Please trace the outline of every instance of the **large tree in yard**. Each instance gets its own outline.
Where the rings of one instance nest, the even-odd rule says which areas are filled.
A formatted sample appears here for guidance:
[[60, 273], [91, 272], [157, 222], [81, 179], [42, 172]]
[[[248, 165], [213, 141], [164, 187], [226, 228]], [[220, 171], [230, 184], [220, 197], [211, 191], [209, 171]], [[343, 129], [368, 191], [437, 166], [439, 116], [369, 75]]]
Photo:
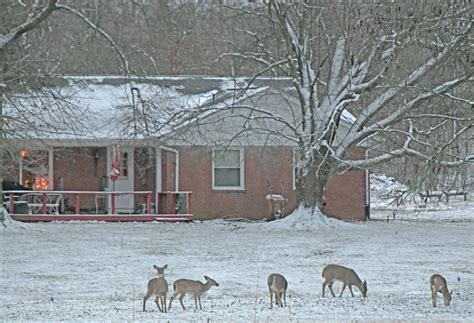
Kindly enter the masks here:
[[[469, 1], [324, 1], [302, 0], [285, 1], [267, 0], [263, 6], [233, 8], [238, 12], [261, 22], [259, 30], [242, 29], [255, 46], [249, 49], [238, 48], [222, 55], [221, 59], [249, 61], [260, 64], [262, 68], [253, 78], [263, 75], [288, 76], [292, 79], [292, 87], [298, 102], [298, 117], [292, 122], [274, 112], [257, 111], [287, 129], [287, 135], [299, 148], [297, 167], [296, 188], [299, 205], [314, 210], [321, 208], [324, 188], [330, 175], [352, 169], [365, 168], [404, 156], [412, 157], [432, 166], [457, 167], [474, 162], [474, 154], [468, 150], [454, 151], [459, 142], [472, 143], [473, 112], [472, 89], [473, 76], [472, 55], [472, 7]], [[341, 119], [346, 109], [356, 117], [348, 132], [341, 127]], [[357, 147], [368, 147], [370, 154], [362, 159], [353, 159], [351, 152]], [[240, 112], [249, 119], [245, 126], [250, 130], [261, 118], [255, 118], [255, 110], [251, 113]], [[430, 140], [439, 132], [449, 133], [442, 142]], [[445, 102], [441, 107], [436, 100]]]

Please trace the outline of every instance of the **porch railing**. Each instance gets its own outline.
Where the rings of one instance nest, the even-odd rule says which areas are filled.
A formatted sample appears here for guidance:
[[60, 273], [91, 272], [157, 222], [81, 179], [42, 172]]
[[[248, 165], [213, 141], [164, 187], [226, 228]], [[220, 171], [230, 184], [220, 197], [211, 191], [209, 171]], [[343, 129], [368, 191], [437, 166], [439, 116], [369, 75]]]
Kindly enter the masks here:
[[[111, 204], [104, 207], [107, 214], [117, 215], [117, 197], [127, 195], [132, 195], [134, 199], [138, 196], [144, 196], [146, 201], [144, 213], [149, 214], [182, 214], [191, 215], [191, 192], [187, 191], [175, 191], [159, 192], [154, 196], [153, 191], [53, 191], [9, 190], [11, 191], [3, 191], [10, 214], [25, 214], [22, 212], [16, 212], [17, 206], [22, 205], [27, 207], [27, 214], [32, 214], [34, 210], [36, 214], [57, 214], [64, 213], [63, 210], [65, 201], [63, 196], [73, 196], [74, 214], [81, 214], [81, 198], [88, 195], [94, 196], [96, 215], [98, 208], [98, 199], [104, 199]], [[137, 212], [134, 207], [134, 211], [129, 214], [136, 214]], [[53, 195], [56, 198], [52, 199]]]

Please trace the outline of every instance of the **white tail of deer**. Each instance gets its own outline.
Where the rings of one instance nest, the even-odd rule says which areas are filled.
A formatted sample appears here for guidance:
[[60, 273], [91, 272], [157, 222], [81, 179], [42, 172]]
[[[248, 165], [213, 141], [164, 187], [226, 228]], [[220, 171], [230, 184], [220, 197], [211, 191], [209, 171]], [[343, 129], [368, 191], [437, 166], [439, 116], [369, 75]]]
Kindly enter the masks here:
[[324, 298], [324, 295], [326, 286], [330, 286], [329, 287], [331, 294], [335, 297], [332, 287], [334, 281], [339, 281], [343, 283], [343, 287], [339, 296], [341, 297], [347, 285], [351, 293], [352, 297], [354, 297], [352, 286], [356, 286], [361, 292], [363, 297], [365, 298], [367, 293], [367, 285], [366, 281], [362, 282], [361, 280], [353, 269], [337, 265], [332, 264], [328, 265], [323, 269], [322, 276], [325, 280], [322, 285], [322, 294]]
[[164, 277], [164, 270], [167, 269], [167, 265], [160, 267], [155, 265], [153, 266], [157, 273], [157, 277], [149, 280], [147, 287], [147, 291], [143, 299], [143, 311], [145, 311], [146, 301], [150, 296], [155, 295], [155, 302], [160, 312], [166, 312], [166, 299], [168, 291], [168, 284]]
[[[286, 292], [288, 284], [286, 279], [285, 278], [285, 277], [280, 274], [274, 273], [273, 273], [269, 275], [268, 280], [268, 285], [269, 289], [270, 299], [271, 308], [273, 308], [273, 294], [275, 294], [276, 304], [277, 306], [281, 307], [286, 306]], [[282, 300], [283, 298], [284, 304], [283, 306]]]
[[447, 282], [445, 278], [442, 276], [438, 274], [433, 274], [430, 278], [430, 287], [432, 295], [432, 303], [433, 307], [436, 307], [436, 300], [438, 292], [442, 293], [444, 301], [444, 305], [449, 306], [452, 296], [452, 290], [450, 293], [448, 290]]
[[203, 310], [202, 309], [201, 300], [201, 296], [206, 292], [213, 286], [220, 286], [217, 282], [208, 276], [204, 276], [206, 283], [203, 283], [199, 281], [186, 279], [179, 279], [174, 282], [174, 292], [170, 299], [169, 304], [168, 310], [171, 308], [172, 302], [177, 295], [179, 295], [179, 300], [184, 311], [185, 307], [183, 301], [184, 296], [188, 293], [193, 295], [195, 302], [195, 306], [198, 310], [198, 300], [199, 302], [199, 309]]

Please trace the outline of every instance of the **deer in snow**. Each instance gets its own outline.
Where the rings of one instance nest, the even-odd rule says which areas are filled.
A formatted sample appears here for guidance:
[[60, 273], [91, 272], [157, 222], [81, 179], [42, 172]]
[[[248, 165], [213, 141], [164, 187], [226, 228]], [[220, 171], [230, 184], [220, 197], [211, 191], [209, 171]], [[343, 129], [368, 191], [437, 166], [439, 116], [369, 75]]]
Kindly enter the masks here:
[[201, 300], [201, 296], [209, 290], [213, 286], [220, 286], [217, 282], [208, 276], [204, 276], [206, 283], [203, 283], [199, 281], [186, 279], [180, 279], [175, 281], [173, 286], [174, 290], [173, 294], [170, 298], [168, 310], [171, 308], [172, 302], [177, 295], [179, 295], [179, 300], [184, 311], [185, 307], [183, 301], [184, 296], [188, 293], [194, 295], [195, 305], [196, 309], [198, 309], [198, 300], [199, 302], [199, 309], [203, 310], [202, 309]]
[[[268, 283], [270, 298], [270, 304], [272, 309], [273, 307], [273, 294], [275, 294], [276, 304], [277, 306], [281, 307], [286, 306], [286, 292], [288, 284], [287, 281], [283, 275], [275, 273], [273, 273], [269, 275], [268, 279]], [[283, 298], [284, 304], [283, 306], [282, 300]]]
[[446, 279], [442, 276], [438, 274], [433, 274], [430, 278], [430, 286], [432, 297], [432, 303], [433, 307], [436, 307], [436, 301], [438, 292], [442, 293], [444, 301], [444, 306], [449, 306], [450, 302], [452, 298], [452, 290], [450, 293], [448, 290], [447, 283]]
[[143, 299], [143, 311], [145, 311], [146, 302], [150, 296], [155, 295], [155, 302], [160, 312], [167, 312], [166, 307], [166, 299], [168, 291], [168, 284], [164, 277], [164, 270], [167, 269], [167, 265], [161, 267], [154, 265], [153, 266], [157, 273], [157, 277], [150, 279], [147, 286], [147, 291]]
[[347, 285], [351, 293], [352, 297], [354, 297], [352, 286], [356, 286], [361, 292], [363, 297], [365, 298], [367, 293], [367, 285], [366, 281], [362, 282], [361, 280], [353, 269], [338, 265], [330, 264], [323, 269], [322, 276], [325, 279], [322, 285], [322, 294], [324, 298], [325, 286], [329, 286], [331, 294], [335, 297], [332, 287], [334, 281], [339, 281], [343, 283], [343, 287], [339, 296], [341, 297]]

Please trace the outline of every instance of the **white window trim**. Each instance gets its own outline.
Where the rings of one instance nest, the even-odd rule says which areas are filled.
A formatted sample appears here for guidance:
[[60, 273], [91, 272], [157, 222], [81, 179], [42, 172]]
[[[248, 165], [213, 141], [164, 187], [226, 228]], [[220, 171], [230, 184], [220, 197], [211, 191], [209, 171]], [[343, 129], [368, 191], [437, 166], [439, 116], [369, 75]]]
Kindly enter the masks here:
[[223, 191], [228, 190], [237, 191], [241, 190], [241, 191], [245, 190], [245, 161], [244, 148], [242, 147], [230, 147], [226, 150], [239, 150], [240, 154], [240, 186], [215, 186], [215, 151], [221, 151], [225, 149], [217, 149], [217, 148], [212, 150], [212, 190], [216, 190]]

